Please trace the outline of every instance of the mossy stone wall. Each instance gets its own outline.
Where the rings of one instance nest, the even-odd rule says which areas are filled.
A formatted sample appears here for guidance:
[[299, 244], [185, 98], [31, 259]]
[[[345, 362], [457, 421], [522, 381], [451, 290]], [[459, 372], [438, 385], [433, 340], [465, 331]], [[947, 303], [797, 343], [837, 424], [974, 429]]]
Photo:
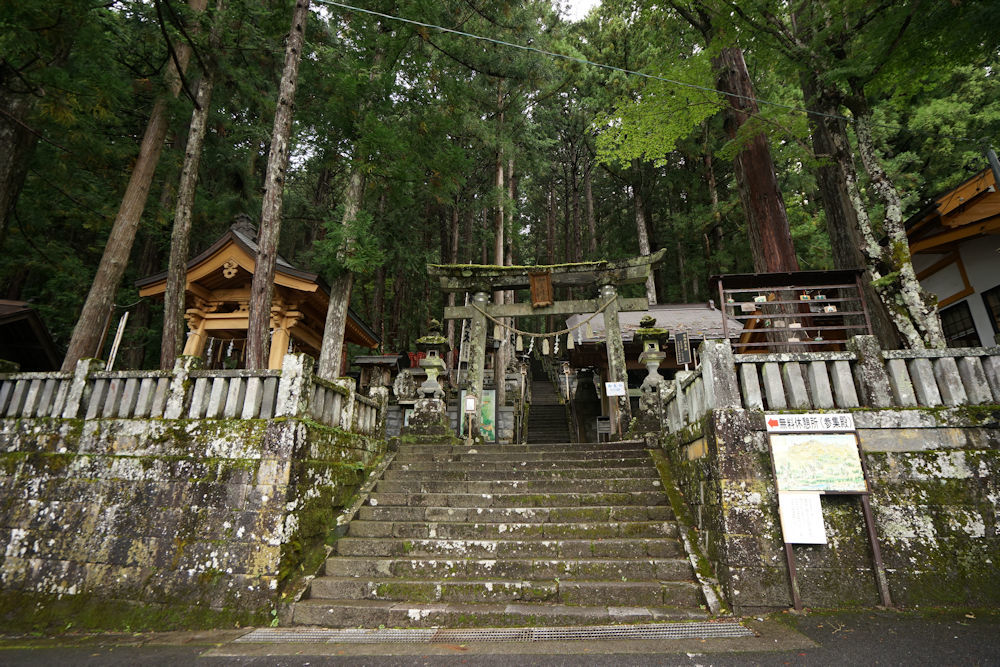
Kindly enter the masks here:
[[[854, 417], [872, 492], [871, 500], [892, 600], [896, 605], [995, 605], [1000, 603], [1000, 536], [997, 523], [1000, 510], [1000, 411], [990, 407], [970, 409], [857, 410]], [[663, 440], [676, 478], [694, 519], [702, 549], [714, 566], [727, 598], [738, 613], [789, 607], [791, 597], [763, 412], [733, 409], [712, 411], [705, 420]], [[875, 606], [879, 601], [859, 497], [825, 495], [822, 502], [828, 545], [794, 545], [800, 595], [805, 606]]]
[[366, 468], [381, 451], [379, 441], [301, 420], [193, 420], [125, 419], [73, 420], [28, 419], [0, 421], [0, 586], [4, 591], [38, 595], [82, 595], [104, 599], [246, 611], [269, 609], [276, 604], [284, 578], [293, 573], [307, 549], [324, 538], [338, 510], [361, 483]]

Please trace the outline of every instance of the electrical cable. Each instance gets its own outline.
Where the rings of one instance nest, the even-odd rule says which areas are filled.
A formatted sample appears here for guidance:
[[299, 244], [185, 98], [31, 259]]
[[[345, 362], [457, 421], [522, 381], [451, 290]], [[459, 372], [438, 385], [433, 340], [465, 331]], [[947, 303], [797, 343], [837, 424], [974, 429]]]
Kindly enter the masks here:
[[[657, 81], [700, 91], [719, 94], [723, 96], [775, 107], [798, 113], [854, 123], [855, 119], [846, 116], [813, 110], [736, 93], [722, 91], [718, 89], [601, 63], [579, 57], [548, 51], [535, 47], [484, 36], [438, 25], [363, 8], [332, 0], [315, 0], [316, 4], [327, 5], [434, 30], [534, 53], [550, 57]], [[916, 130], [900, 125], [871, 122], [872, 126], [899, 131], [904, 130], [909, 132], [928, 136], [948, 138], [957, 141], [981, 145], [984, 140]]]

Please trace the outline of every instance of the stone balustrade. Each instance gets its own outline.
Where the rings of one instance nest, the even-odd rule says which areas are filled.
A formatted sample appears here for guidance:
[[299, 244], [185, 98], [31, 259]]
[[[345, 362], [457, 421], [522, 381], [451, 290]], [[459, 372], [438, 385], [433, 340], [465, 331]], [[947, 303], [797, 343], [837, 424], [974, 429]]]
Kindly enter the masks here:
[[282, 370], [201, 370], [195, 357], [180, 357], [172, 371], [104, 371], [102, 362], [94, 359], [81, 360], [73, 373], [19, 373], [0, 375], [0, 418], [131, 419], [264, 419], [306, 416], [321, 424], [364, 435], [376, 435], [383, 409], [379, 401], [357, 394], [351, 380], [344, 378], [334, 381], [323, 380], [312, 375], [310, 362], [296, 355], [289, 355]]
[[963, 348], [916, 350], [880, 350], [873, 336], [858, 336], [849, 341], [849, 351], [828, 352], [756, 354], [734, 355], [725, 343], [707, 340], [702, 349], [703, 365], [693, 372], [679, 372], [672, 381], [663, 383], [660, 388], [668, 430], [678, 431], [698, 421], [712, 408], [739, 408], [763, 410], [847, 410], [861, 408], [949, 407], [1000, 403], [1000, 348]]

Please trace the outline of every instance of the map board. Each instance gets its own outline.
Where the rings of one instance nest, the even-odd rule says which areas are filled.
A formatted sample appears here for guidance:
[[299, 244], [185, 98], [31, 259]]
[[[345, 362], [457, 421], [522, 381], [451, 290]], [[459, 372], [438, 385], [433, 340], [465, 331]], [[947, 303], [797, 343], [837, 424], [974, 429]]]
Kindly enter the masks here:
[[855, 433], [801, 433], [797, 434], [771, 434], [770, 439], [776, 477], [779, 492], [792, 491], [818, 491], [860, 493], [868, 493]]

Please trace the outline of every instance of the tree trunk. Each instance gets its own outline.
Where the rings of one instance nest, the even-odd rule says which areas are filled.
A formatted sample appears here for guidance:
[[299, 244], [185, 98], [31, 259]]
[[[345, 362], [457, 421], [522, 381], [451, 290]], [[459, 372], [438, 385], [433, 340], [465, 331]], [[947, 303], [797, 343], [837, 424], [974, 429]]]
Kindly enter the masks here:
[[[385, 269], [383, 263], [376, 267], [373, 272], [373, 289], [371, 313], [371, 323], [378, 333], [383, 349], [385, 344], [385, 334], [386, 330], [384, 321], [385, 317]], [[378, 220], [380, 224], [384, 221], [387, 199], [385, 191], [380, 196], [378, 208]]]
[[80, 25], [86, 20], [80, 14], [80, 6], [58, 7], [51, 13], [59, 17], [55, 25], [34, 26], [31, 32], [38, 38], [53, 46], [51, 55], [30, 59], [24, 69], [16, 69], [9, 61], [16, 58], [9, 52], [0, 57], [0, 251], [3, 247], [9, 227], [9, 221], [25, 181], [31, 158], [40, 137], [27, 125], [37, 101], [45, 95], [45, 90], [32, 84], [29, 79], [33, 70], [43, 68], [51, 69], [63, 67], [69, 59]]
[[[344, 347], [344, 338], [353, 283], [353, 273], [343, 268], [341, 274], [332, 281], [318, 368], [318, 374], [322, 379], [332, 379], [340, 376]], [[354, 165], [350, 174], [344, 196], [344, 206], [343, 225], [350, 224], [357, 216], [360, 210], [364, 191], [364, 178], [359, 165]]]
[[[160, 96], [155, 102], [148, 121], [140, 149], [93, 282], [72, 335], [62, 367], [63, 372], [72, 370], [79, 359], [96, 354], [105, 323], [113, 307], [115, 295], [125, 270], [168, 128], [167, 97]], [[181, 84], [178, 72], [172, 59], [168, 64], [167, 77], [171, 96], [176, 96]], [[185, 71], [191, 52], [190, 47], [182, 41], [175, 48], [181, 72]], [[196, 13], [203, 12], [208, 0], [189, 0], [189, 7]]]
[[575, 158], [571, 164], [570, 174], [571, 184], [572, 227], [573, 239], [573, 262], [580, 262], [582, 259], [582, 229], [580, 203], [580, 191], [578, 175], [577, 161]]
[[884, 170], [876, 154], [871, 134], [871, 113], [866, 101], [860, 93], [848, 103], [854, 115], [859, 155], [871, 182], [872, 189], [882, 202], [885, 210], [881, 229], [888, 239], [887, 247], [879, 243], [857, 186], [856, 178], [849, 171], [848, 184], [855, 207], [873, 285], [887, 307], [906, 345], [911, 348], [944, 347], [946, 343], [936, 306], [918, 282], [912, 263], [905, 229], [903, 225], [901, 200], [898, 192]]
[[547, 194], [546, 223], [546, 262], [550, 265], [555, 263], [555, 231], [556, 221], [555, 186], [554, 182], [550, 182]]
[[[337, 377], [344, 372], [344, 339], [353, 283], [353, 278], [340, 275], [333, 281], [325, 324], [317, 372], [321, 378], [330, 379]], [[361, 163], [357, 159], [351, 166], [344, 196], [344, 214], [342, 220], [344, 226], [352, 225], [360, 211], [364, 193], [365, 181]], [[369, 82], [374, 81], [379, 74], [385, 57], [384, 49], [378, 48], [375, 52], [368, 78]], [[362, 119], [372, 104], [371, 99], [362, 101], [357, 116]], [[346, 238], [343, 253], [350, 253], [353, 239]], [[349, 273], [348, 269], [342, 268], [343, 273]]]
[[[34, 98], [30, 93], [18, 94], [9, 93], [0, 102], [0, 154], [0, 250], [7, 236], [8, 222], [26, 178], [31, 155], [38, 140], [37, 136], [26, 129], [25, 124], [34, 105]], [[5, 65], [0, 62], [0, 67], [6, 69]], [[8, 78], [5, 72], [3, 78]]]
[[465, 263], [472, 263], [474, 256], [474, 248], [473, 241], [475, 222], [475, 211], [470, 207], [465, 214], [465, 223], [463, 233], [463, 256]]
[[[734, 168], [741, 201], [746, 212], [750, 246], [756, 272], [774, 272], [797, 271], [799, 267], [792, 242], [784, 203], [778, 186], [767, 138], [764, 133], [759, 133], [745, 143], [735, 159]], [[729, 137], [734, 138], [745, 123], [759, 112], [754, 96], [754, 92], [741, 49], [729, 46], [714, 60], [719, 88], [730, 96], [725, 125]]]
[[584, 169], [584, 192], [588, 233], [589, 238], [588, 253], [588, 259], [596, 259], [597, 255], [597, 228], [592, 187], [592, 179], [593, 161], [588, 158], [587, 163]]
[[[505, 180], [505, 165], [503, 149], [499, 142], [502, 141], [502, 129], [504, 117], [503, 109], [500, 109], [498, 116], [497, 138], [498, 142], [495, 166], [495, 185], [497, 200], [497, 207], [495, 213], [493, 263], [497, 266], [503, 266], [505, 262], [504, 254], [505, 248], [505, 229], [506, 223], [505, 202], [506, 194], [504, 186]], [[508, 346], [503, 344], [503, 337], [495, 351], [494, 364], [495, 405], [502, 407], [505, 403], [505, 377], [508, 354]], [[505, 291], [498, 290], [493, 292], [493, 301], [496, 306], [505, 303]], [[502, 92], [501, 83], [498, 83], [497, 104], [499, 109], [502, 104]], [[505, 334], [502, 329], [501, 335]]]
[[257, 238], [258, 249], [251, 289], [247, 338], [247, 369], [265, 369], [268, 363], [274, 276], [280, 232], [284, 184], [289, 156], [289, 145], [298, 73], [309, 9], [309, 0], [296, 0], [291, 27], [287, 39], [282, 77], [280, 82], [265, 180], [260, 226]]
[[[834, 265], [838, 269], [857, 269], [866, 266], [866, 258], [862, 248], [863, 242], [857, 213], [849, 191], [845, 165], [853, 165], [846, 125], [839, 117], [842, 97], [839, 91], [820, 85], [816, 73], [804, 73], [799, 80], [807, 107], [823, 115], [809, 114], [813, 151], [819, 163], [815, 170], [819, 195], [825, 214], [826, 224]], [[873, 330], [884, 350], [899, 347], [900, 339], [889, 310], [868, 279], [863, 286]]]
[[[451, 214], [448, 238], [449, 242], [448, 251], [447, 262], [455, 265], [458, 261], [459, 239], [460, 215], [458, 205], [458, 197], [451, 208]], [[456, 350], [455, 331], [455, 320], [449, 319], [446, 325], [446, 337], [447, 335], [450, 350]], [[456, 306], [456, 294], [450, 291], [447, 295], [447, 306]]]
[[[715, 254], [722, 246], [723, 240], [722, 219], [717, 184], [714, 170], [713, 159], [708, 140], [709, 134], [708, 124], [705, 123], [705, 139], [703, 151], [704, 176], [709, 195], [712, 217], [709, 228], [704, 234], [704, 239], [706, 254], [706, 262], [710, 273], [722, 274], [721, 264]], [[714, 239], [714, 252], [712, 241]]]
[[196, 92], [197, 107], [193, 111], [186, 145], [184, 161], [179, 181], [175, 214], [171, 238], [167, 280], [164, 302], [163, 328], [161, 340], [160, 369], [165, 370], [171, 369], [177, 356], [182, 352], [184, 346], [186, 286], [186, 266], [189, 250], [192, 211], [196, 190], [199, 166], [206, 130], [213, 85], [213, 72], [209, 71], [204, 73]]
[[[143, 331], [149, 327], [152, 316], [149, 299], [142, 299], [133, 307], [126, 327], [133, 335], [129, 336], [131, 344], [123, 344], [120, 349], [118, 357], [120, 361], [116, 363], [116, 368], [122, 370], [143, 368], [146, 350], [146, 338]], [[160, 261], [160, 254], [153, 234], [145, 234], [141, 242], [141, 251], [139, 255], [139, 275], [150, 275], [158, 268]], [[171, 188], [164, 188], [164, 200], [170, 199], [173, 192]], [[168, 205], [168, 201], [163, 201], [164, 209]]]
[[[633, 159], [632, 163], [634, 178], [632, 189], [635, 221], [637, 231], [640, 255], [645, 256], [651, 254], [646, 219], [646, 210], [642, 195], [641, 180], [642, 176], [640, 163], [638, 159]], [[657, 299], [654, 276], [651, 271], [646, 281], [646, 295], [650, 305], [657, 305]]]

